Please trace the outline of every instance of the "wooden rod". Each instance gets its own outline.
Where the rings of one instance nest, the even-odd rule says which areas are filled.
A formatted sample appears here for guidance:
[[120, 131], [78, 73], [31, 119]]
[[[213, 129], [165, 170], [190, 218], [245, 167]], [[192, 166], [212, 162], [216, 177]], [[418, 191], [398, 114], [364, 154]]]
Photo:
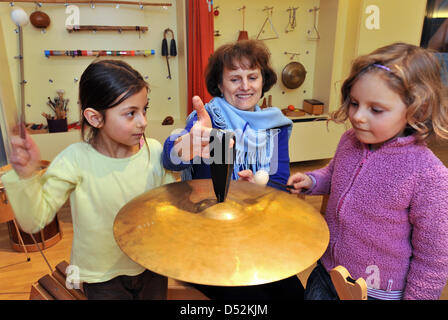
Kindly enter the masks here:
[[6, 2], [13, 3], [17, 2], [28, 3], [40, 3], [63, 4], [116, 4], [146, 6], [172, 6], [172, 3], [151, 3], [145, 2], [127, 1], [105, 0], [49, 0], [0, 0], [0, 2]]
[[148, 27], [146, 26], [112, 26], [90, 25], [74, 25], [72, 26], [66, 26], [66, 28], [69, 32], [84, 31], [136, 31], [140, 31], [144, 32], [148, 31]]
[[155, 54], [155, 50], [45, 50], [44, 52], [46, 57], [55, 56], [69, 56], [73, 57], [84, 56], [138, 56], [143, 56], [147, 57]]
[[[19, 37], [19, 56], [20, 82], [21, 93], [20, 96], [20, 106], [19, 121], [24, 124], [26, 123], [25, 114], [25, 90], [24, 69], [23, 47], [23, 36], [22, 27], [18, 25]], [[25, 139], [25, 133], [22, 127], [22, 125], [20, 125], [20, 136]]]

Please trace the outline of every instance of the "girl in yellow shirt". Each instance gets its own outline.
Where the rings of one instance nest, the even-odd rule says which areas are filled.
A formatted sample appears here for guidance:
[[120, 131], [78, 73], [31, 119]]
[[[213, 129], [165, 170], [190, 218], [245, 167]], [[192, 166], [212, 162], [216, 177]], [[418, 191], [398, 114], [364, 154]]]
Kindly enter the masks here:
[[144, 268], [131, 260], [120, 250], [113, 236], [113, 221], [120, 208], [132, 199], [146, 191], [164, 184], [174, 182], [174, 178], [164, 170], [161, 161], [162, 146], [154, 139], [145, 138], [144, 133], [147, 124], [146, 113], [148, 106], [148, 85], [139, 73], [126, 63], [118, 60], [103, 60], [89, 65], [81, 77], [79, 87], [79, 98], [82, 117], [81, 122], [83, 142], [72, 144], [55, 157], [43, 176], [37, 175], [40, 160], [39, 149], [27, 133], [24, 139], [18, 136], [11, 136], [12, 153], [9, 159], [13, 169], [1, 178], [17, 220], [25, 232], [35, 233], [53, 220], [56, 213], [70, 196], [74, 236], [71, 254], [71, 266], [79, 269], [79, 278], [88, 299], [166, 299], [167, 279]]

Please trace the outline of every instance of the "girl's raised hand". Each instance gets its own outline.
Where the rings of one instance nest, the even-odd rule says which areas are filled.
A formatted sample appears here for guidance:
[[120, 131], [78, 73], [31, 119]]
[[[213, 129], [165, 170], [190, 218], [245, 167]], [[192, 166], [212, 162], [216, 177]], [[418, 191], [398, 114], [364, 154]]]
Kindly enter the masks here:
[[41, 159], [39, 150], [36, 144], [31, 137], [26, 131], [24, 127], [22, 129], [25, 135], [24, 139], [18, 135], [18, 128], [15, 128], [12, 133], [10, 138], [11, 146], [10, 164], [16, 172], [19, 177], [23, 179], [31, 177], [34, 174], [39, 170], [40, 162]]
[[295, 189], [290, 189], [290, 192], [295, 194], [299, 194], [302, 190], [303, 189], [309, 189], [312, 187], [313, 183], [311, 179], [308, 175], [301, 173], [297, 173], [295, 174], [290, 176], [287, 182], [287, 185], [293, 185]]

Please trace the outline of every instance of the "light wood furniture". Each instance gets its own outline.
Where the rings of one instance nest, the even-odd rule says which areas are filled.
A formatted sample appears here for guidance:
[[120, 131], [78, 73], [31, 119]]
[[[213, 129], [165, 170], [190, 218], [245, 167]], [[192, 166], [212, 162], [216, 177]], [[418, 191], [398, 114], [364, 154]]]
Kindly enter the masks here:
[[18, 226], [15, 219], [14, 214], [11, 207], [8, 202], [5, 189], [2, 186], [0, 189], [0, 224], [2, 223], [11, 222], [15, 229], [18, 236], [19, 242], [22, 248], [22, 250], [16, 250], [18, 251], [22, 251], [25, 253], [26, 257], [26, 261], [30, 261], [30, 258], [28, 254], [27, 248], [25, 245]]
[[[66, 271], [69, 265], [66, 261], [63, 261], [58, 264], [53, 272], [42, 277], [36, 282], [32, 284], [29, 299], [32, 300], [85, 300], [87, 299], [83, 291], [81, 283], [79, 288], [68, 288], [66, 284], [67, 273]], [[167, 300], [208, 300], [207, 297], [193, 287], [186, 283], [172, 279], [168, 279], [168, 287]]]
[[42, 277], [36, 282], [31, 286], [30, 296], [29, 299], [32, 300], [85, 300], [87, 299], [83, 292], [81, 288], [77, 289], [75, 288], [71, 289], [66, 286], [66, 279], [67, 275], [66, 271], [69, 264], [65, 261], [61, 261], [56, 267], [52, 274], [48, 274]]
[[338, 266], [330, 271], [330, 276], [340, 299], [343, 300], [367, 300], [367, 286], [365, 281], [363, 278], [359, 278], [356, 280], [353, 279], [348, 271], [344, 266]]
[[[34, 240], [29, 233], [24, 232], [17, 223], [11, 206], [9, 203], [6, 193], [2, 184], [0, 182], [0, 223], [7, 222], [9, 231], [10, 244], [14, 251], [24, 252], [27, 256], [27, 261], [29, 261], [28, 252], [33, 252], [45, 249], [54, 245], [61, 240], [63, 235], [57, 214], [55, 217], [49, 224], [39, 231], [33, 234], [35, 238]], [[39, 174], [43, 174], [46, 169], [50, 164], [50, 161], [44, 160], [40, 160], [40, 169]], [[7, 165], [0, 168], [0, 176], [13, 169], [11, 165]]]

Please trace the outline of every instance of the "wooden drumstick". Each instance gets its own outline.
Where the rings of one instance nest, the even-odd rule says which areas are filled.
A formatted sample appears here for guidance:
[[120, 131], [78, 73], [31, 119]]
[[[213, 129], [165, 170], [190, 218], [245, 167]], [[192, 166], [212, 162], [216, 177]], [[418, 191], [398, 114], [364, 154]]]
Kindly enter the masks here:
[[53, 270], [51, 266], [45, 256], [37, 242], [34, 237], [32, 233], [30, 233], [30, 235], [33, 241], [37, 247], [40, 253], [44, 259], [50, 270], [50, 274], [51, 272], [52, 274]]
[[279, 182], [275, 181], [271, 179], [268, 172], [264, 170], [260, 170], [255, 173], [254, 178], [256, 184], [262, 185], [264, 186], [270, 183], [285, 189], [294, 189], [294, 187], [293, 185], [289, 185], [283, 184]]
[[273, 184], [280, 187], [287, 189], [294, 189], [294, 186], [292, 185], [283, 184], [278, 182], [271, 179], [269, 179], [269, 183]]

